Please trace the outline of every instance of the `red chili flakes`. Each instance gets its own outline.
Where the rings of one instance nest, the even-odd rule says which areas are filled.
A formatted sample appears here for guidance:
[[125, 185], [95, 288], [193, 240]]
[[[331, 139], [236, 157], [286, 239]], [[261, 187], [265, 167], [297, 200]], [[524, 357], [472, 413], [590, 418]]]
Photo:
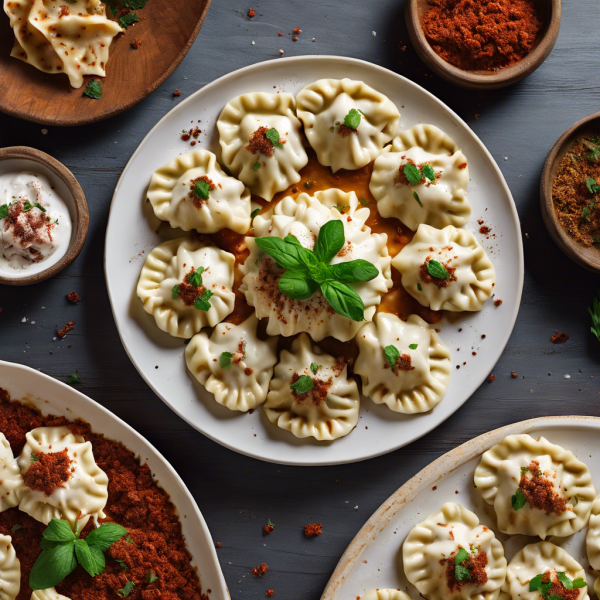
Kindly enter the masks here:
[[253, 567], [252, 574], [253, 574], [258, 577], [263, 577], [267, 572], [269, 568], [267, 564], [263, 562], [258, 566], [254, 568]]
[[560, 332], [556, 331], [556, 333], [552, 335], [550, 341], [554, 344], [560, 344], [564, 343], [569, 340], [569, 335], [565, 332]]
[[520, 480], [519, 487], [527, 500], [531, 507], [544, 511], [548, 514], [553, 513], [559, 515], [567, 510], [567, 500], [559, 495], [556, 490], [552, 481], [545, 476], [540, 469], [539, 461], [532, 461], [526, 469], [533, 475], [528, 478], [527, 473], [523, 473]]
[[187, 141], [191, 138], [197, 139], [202, 132], [197, 126], [193, 128], [192, 128], [188, 131], [183, 131], [181, 137], [182, 141]]
[[216, 544], [216, 548], [220, 548], [222, 547], [222, 543], [221, 542], [217, 542]]
[[268, 535], [272, 533], [274, 529], [275, 528], [271, 525], [267, 525], [269, 524], [263, 526], [263, 533], [264, 535]]
[[179, 89], [175, 89], [173, 93], [173, 96], [178, 97], [182, 96], [181, 95], [181, 91]]
[[322, 523], [316, 523], [314, 524], [308, 524], [304, 526], [304, 533], [307, 538], [316, 537], [322, 533]]
[[458, 589], [467, 584], [472, 584], [478, 586], [484, 585], [488, 581], [487, 573], [485, 568], [488, 563], [487, 552], [479, 552], [475, 555], [471, 555], [460, 564], [468, 569], [470, 573], [470, 579], [458, 580], [455, 577], [455, 561], [456, 553], [453, 553], [446, 561], [446, 573], [447, 585], [450, 591], [453, 592]]
[[138, 38], [134, 38], [134, 40], [130, 43], [130, 47], [137, 50], [138, 49], [143, 45], [143, 42]]
[[59, 17], [60, 18], [67, 16], [70, 14], [69, 8], [66, 6], [60, 6]]
[[32, 490], [43, 492], [47, 498], [57, 489], [66, 487], [63, 485], [68, 481], [72, 474], [71, 461], [66, 450], [52, 453], [34, 452], [32, 456], [35, 460], [28, 469], [23, 476], [24, 484]]
[[[411, 356], [408, 354], [401, 354], [397, 360], [392, 370], [396, 375], [401, 371], [408, 371], [416, 369], [412, 364]], [[388, 365], [387, 363], [384, 366], [385, 369]]]
[[279, 37], [283, 37], [283, 32], [279, 31], [278, 34]]
[[437, 486], [433, 486], [432, 488], [432, 492], [433, 491], [437, 490]]
[[299, 27], [295, 27], [297, 28], [293, 29], [292, 33], [296, 34], [294, 35], [299, 35], [302, 31]]
[[513, 378], [517, 378], [518, 376], [514, 370], [512, 371], [511, 372], [511, 377]]
[[292, 41], [296, 42], [297, 40], [298, 42], [298, 38], [297, 36], [293, 36], [292, 39]]
[[490, 374], [487, 379], [487, 380], [489, 383], [493, 383], [495, 380], [495, 376], [494, 374]]
[[81, 298], [75, 291], [69, 293], [66, 297], [69, 302], [73, 304], [77, 304], [81, 299]]
[[248, 12], [247, 15], [249, 18], [253, 18], [256, 14], [256, 13], [255, 9], [251, 8]]
[[480, 234], [485, 235], [489, 234], [491, 232], [491, 228], [487, 226], [481, 226], [479, 230]]
[[494, 301], [494, 305], [497, 307], [501, 306], [503, 302], [501, 299], [497, 299]]
[[65, 337], [67, 333], [74, 329], [75, 325], [75, 321], [69, 321], [62, 329], [58, 330], [57, 334], [61, 339]]
[[269, 597], [273, 596], [274, 595], [274, 591], [272, 589], [268, 589], [266, 592], [266, 596]]
[[466, 162], [461, 164], [457, 167], [460, 169], [463, 169], [467, 167], [467, 163]]

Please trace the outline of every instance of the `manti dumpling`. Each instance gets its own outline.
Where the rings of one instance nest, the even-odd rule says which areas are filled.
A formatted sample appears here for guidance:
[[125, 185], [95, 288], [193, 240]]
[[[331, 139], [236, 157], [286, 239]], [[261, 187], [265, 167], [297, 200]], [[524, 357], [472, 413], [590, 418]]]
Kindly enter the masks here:
[[16, 460], [14, 457], [10, 444], [2, 432], [0, 432], [0, 513], [19, 504], [24, 485], [22, 476]]
[[600, 570], [600, 495], [594, 501], [591, 507], [591, 513], [589, 518], [588, 531], [586, 537], [586, 545], [588, 560], [591, 567], [596, 571]]
[[37, 590], [33, 592], [30, 600], [72, 600], [58, 593], [55, 588], [49, 588], [42, 590]]
[[394, 589], [377, 589], [371, 591], [360, 597], [360, 600], [411, 600], [410, 596], [406, 593], [400, 590]]
[[20, 562], [15, 552], [12, 542], [11, 536], [0, 534], [0, 600], [16, 600], [20, 590], [21, 578], [21, 571]]

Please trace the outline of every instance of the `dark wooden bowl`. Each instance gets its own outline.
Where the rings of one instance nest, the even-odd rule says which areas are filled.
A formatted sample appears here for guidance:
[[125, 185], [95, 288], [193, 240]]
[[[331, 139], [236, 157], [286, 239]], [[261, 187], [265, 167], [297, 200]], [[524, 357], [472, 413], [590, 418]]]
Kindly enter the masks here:
[[44, 270], [27, 277], [16, 279], [0, 276], [0, 284], [19, 286], [30, 285], [50, 278], [72, 263], [82, 250], [87, 235], [89, 223], [89, 215], [87, 203], [83, 192], [78, 182], [70, 170], [57, 160], [45, 153], [30, 147], [17, 146], [0, 149], [0, 161], [11, 159], [21, 159], [38, 163], [50, 170], [54, 176], [61, 179], [67, 187], [73, 198], [73, 207], [69, 206], [70, 213], [74, 207], [75, 214], [73, 220], [74, 233], [69, 248], [60, 260]]
[[[192, 45], [200, 29], [211, 0], [150, 0], [144, 9], [138, 12], [140, 22], [129, 27], [112, 41], [105, 78], [95, 78], [101, 81], [103, 93], [99, 100], [93, 100], [82, 95], [91, 77], [87, 76], [81, 89], [70, 88], [67, 76], [62, 74], [47, 74], [10, 56], [14, 36], [7, 16], [0, 9], [0, 111], [16, 117], [46, 125], [59, 126], [81, 125], [99, 121], [120, 113], [130, 108], [150, 94], [170, 76], [180, 63]], [[136, 37], [142, 41], [142, 46], [135, 50], [129, 45]]]
[[537, 40], [531, 52], [518, 62], [512, 66], [495, 71], [465, 71], [454, 66], [442, 59], [431, 47], [423, 31], [421, 24], [422, 18], [429, 6], [428, 0], [406, 0], [405, 9], [405, 16], [410, 39], [420, 57], [431, 70], [444, 79], [461, 87], [476, 90], [489, 90], [508, 86], [522, 79], [539, 67], [550, 53], [556, 41], [559, 31], [561, 16], [561, 0], [534, 0], [542, 19], [542, 28]]
[[552, 187], [560, 161], [571, 147], [579, 136], [589, 133], [600, 134], [600, 111], [579, 121], [564, 133], [556, 142], [551, 149], [545, 161], [540, 184], [540, 195], [542, 216], [546, 227], [551, 237], [563, 252], [571, 259], [578, 264], [589, 270], [600, 273], [600, 249], [588, 247], [578, 243], [568, 235], [558, 221], [552, 197]]

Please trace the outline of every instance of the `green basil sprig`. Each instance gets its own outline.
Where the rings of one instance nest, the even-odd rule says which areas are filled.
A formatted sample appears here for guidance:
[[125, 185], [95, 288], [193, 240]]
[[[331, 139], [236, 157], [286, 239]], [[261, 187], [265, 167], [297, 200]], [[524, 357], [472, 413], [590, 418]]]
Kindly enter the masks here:
[[[562, 597], [555, 594], [549, 594], [552, 583], [550, 576], [547, 582], [542, 581], [547, 577], [543, 574], [539, 574], [529, 581], [529, 591], [532, 592], [538, 591], [544, 600], [562, 600]], [[565, 572], [557, 572], [557, 577], [561, 584], [567, 589], [581, 588], [587, 586], [587, 582], [582, 578], [577, 578], [573, 581], [567, 576]]]
[[326, 223], [321, 229], [313, 250], [305, 249], [293, 235], [288, 235], [284, 238], [270, 237], [255, 238], [256, 243], [260, 250], [273, 258], [279, 267], [285, 270], [278, 283], [279, 291], [286, 296], [298, 300], [308, 300], [320, 289], [323, 296], [336, 313], [356, 321], [364, 320], [364, 303], [358, 294], [347, 284], [370, 281], [379, 275], [378, 269], [368, 261], [361, 259], [330, 265], [331, 261], [344, 246], [345, 240], [343, 223], [336, 219]]
[[72, 530], [69, 523], [64, 520], [52, 519], [44, 532], [40, 545], [42, 550], [30, 572], [29, 585], [32, 590], [40, 590], [53, 587], [58, 584], [70, 574], [79, 564], [93, 577], [104, 572], [105, 566], [105, 558], [103, 553], [107, 551], [110, 546], [128, 533], [124, 527], [115, 523], [105, 523], [88, 534], [85, 539], [79, 538]]
[[466, 549], [460, 548], [455, 558], [455, 579], [458, 581], [469, 580], [471, 576], [470, 570], [466, 567], [461, 564], [461, 563], [469, 558], [469, 555]]

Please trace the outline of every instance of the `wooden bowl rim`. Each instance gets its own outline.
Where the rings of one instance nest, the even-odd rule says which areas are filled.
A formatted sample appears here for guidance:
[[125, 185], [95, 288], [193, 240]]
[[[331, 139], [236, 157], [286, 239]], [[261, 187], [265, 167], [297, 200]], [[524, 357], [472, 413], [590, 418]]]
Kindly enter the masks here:
[[572, 142], [578, 131], [587, 127], [595, 120], [600, 120], [600, 111], [581, 119], [563, 133], [553, 145], [545, 160], [540, 181], [540, 200], [543, 219], [549, 234], [565, 255], [581, 266], [589, 270], [600, 273], [600, 250], [595, 251], [596, 255], [590, 252], [590, 248], [574, 241], [564, 230], [557, 218], [552, 197], [552, 188], [559, 157], [562, 159], [561, 151]]
[[89, 224], [89, 214], [87, 202], [83, 191], [76, 178], [68, 168], [56, 159], [42, 151], [27, 146], [13, 146], [15, 147], [0, 148], [0, 161], [11, 159], [21, 159], [33, 161], [43, 165], [64, 181], [73, 197], [76, 211], [75, 228], [75, 236], [68, 249], [61, 259], [44, 270], [27, 277], [16, 279], [0, 276], [0, 284], [19, 286], [29, 285], [43, 281], [53, 276], [71, 264], [80, 253], [86, 240]]
[[454, 66], [442, 59], [431, 47], [423, 31], [418, 12], [418, 5], [423, 0], [406, 0], [405, 17], [410, 39], [420, 57], [436, 74], [460, 87], [476, 90], [487, 90], [496, 89], [510, 85], [529, 75], [543, 63], [552, 50], [558, 36], [561, 18], [561, 0], [546, 0], [550, 6], [550, 19], [542, 37], [532, 51], [519, 61], [513, 65], [488, 74], [465, 71]]
[[100, 114], [92, 116], [88, 118], [84, 117], [68, 120], [70, 119], [49, 118], [41, 119], [22, 110], [4, 107], [0, 101], [0, 112], [25, 120], [47, 126], [75, 126], [91, 124], [107, 119], [122, 113], [128, 110], [147, 97], [159, 87], [177, 68], [189, 51], [195, 40], [201, 28], [212, 0], [196, 0], [195, 1], [205, 1], [205, 7], [190, 37], [168, 68], [150, 85], [137, 95], [124, 104]]

